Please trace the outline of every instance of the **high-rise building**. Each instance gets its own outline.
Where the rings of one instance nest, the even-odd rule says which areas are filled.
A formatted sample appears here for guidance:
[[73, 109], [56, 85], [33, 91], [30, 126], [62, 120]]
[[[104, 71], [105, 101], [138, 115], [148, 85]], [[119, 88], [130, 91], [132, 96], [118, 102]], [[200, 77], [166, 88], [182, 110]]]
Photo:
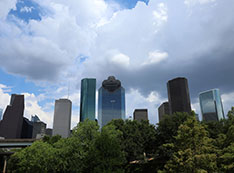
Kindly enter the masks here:
[[176, 112], [184, 112], [191, 113], [191, 109], [190, 98], [189, 93], [188, 82], [186, 78], [179, 77], [168, 81], [167, 85], [168, 93], [168, 97], [170, 110], [170, 114], [172, 114]]
[[11, 97], [10, 105], [8, 105], [5, 111], [3, 116], [3, 120], [0, 123], [0, 136], [3, 137], [12, 139], [17, 138], [21, 138], [22, 127], [23, 123], [24, 105], [24, 95], [20, 95], [12, 94]]
[[121, 83], [118, 79], [117, 81], [114, 76], [111, 76], [107, 78], [109, 79], [103, 81], [102, 86], [98, 91], [98, 122], [100, 126], [101, 128], [113, 119], [125, 119], [125, 91], [123, 87], [122, 88]]
[[25, 139], [26, 138], [32, 138], [33, 127], [33, 123], [27, 119], [28, 118], [23, 117], [23, 122], [22, 127], [21, 138]]
[[36, 139], [41, 138], [45, 135], [46, 135], [46, 124], [44, 122], [40, 121], [39, 122], [37, 121], [38, 122], [33, 122], [33, 127], [32, 138], [38, 138]]
[[162, 103], [158, 109], [158, 116], [160, 122], [163, 118], [164, 116], [165, 115], [170, 115], [170, 113], [169, 102], [165, 102], [163, 103]]
[[134, 120], [140, 121], [143, 120], [148, 120], [148, 110], [146, 109], [135, 109], [133, 114]]
[[2, 120], [3, 109], [0, 108], [0, 120]]
[[53, 136], [56, 135], [60, 135], [64, 138], [65, 138], [69, 137], [70, 133], [71, 116], [72, 102], [70, 100], [66, 99], [60, 99], [55, 101], [54, 115], [53, 128]]
[[80, 122], [82, 122], [86, 119], [95, 120], [95, 110], [96, 92], [96, 79], [88, 78], [84, 78], [86, 79], [82, 79], [81, 84], [81, 91], [80, 108]]
[[202, 119], [205, 121], [217, 121], [225, 118], [224, 115], [223, 107], [221, 98], [220, 94], [219, 89], [213, 89], [208, 91], [202, 92], [199, 94], [199, 98], [202, 115]]

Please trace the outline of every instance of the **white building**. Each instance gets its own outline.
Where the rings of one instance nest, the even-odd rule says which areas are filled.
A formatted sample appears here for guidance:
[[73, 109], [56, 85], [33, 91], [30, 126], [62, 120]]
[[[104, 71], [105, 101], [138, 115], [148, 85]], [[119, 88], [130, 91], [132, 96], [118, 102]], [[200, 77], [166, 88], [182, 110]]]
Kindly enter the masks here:
[[69, 136], [70, 134], [71, 118], [72, 103], [70, 100], [66, 99], [60, 99], [55, 101], [54, 117], [53, 126], [53, 133], [52, 131], [53, 136], [56, 135], [60, 135], [64, 138], [70, 137]]

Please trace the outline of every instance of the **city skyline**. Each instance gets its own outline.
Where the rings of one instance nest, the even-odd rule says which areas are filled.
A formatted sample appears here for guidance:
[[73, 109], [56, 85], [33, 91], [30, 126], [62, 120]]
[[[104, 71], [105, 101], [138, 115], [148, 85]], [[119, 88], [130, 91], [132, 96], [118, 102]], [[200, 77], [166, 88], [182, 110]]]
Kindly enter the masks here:
[[234, 85], [232, 75], [234, 47], [232, 30], [234, 23], [232, 18], [233, 14], [234, 2], [215, 0], [200, 1], [196, 0], [188, 0], [177, 2], [167, 0], [163, 1], [154, 0], [146, 1], [125, 1], [121, 0], [111, 1], [96, 0], [60, 2], [52, 0], [46, 2], [36, 1], [9, 1], [0, 5], [0, 58], [3, 62], [0, 66], [0, 107], [5, 110], [12, 93], [25, 94], [25, 117], [30, 119], [31, 115], [36, 114], [52, 128], [54, 100], [68, 97], [74, 104], [72, 116], [72, 128], [78, 123], [79, 112], [81, 79], [88, 77], [97, 78], [97, 87], [101, 86], [102, 80], [111, 75], [116, 76], [122, 83], [126, 90], [126, 115], [131, 116], [134, 109], [147, 108], [150, 122], [154, 124], [158, 122], [158, 113], [157, 109], [161, 103], [167, 100], [166, 84], [168, 80], [179, 76], [183, 76], [189, 79], [189, 84], [192, 109], [201, 116], [198, 96], [200, 92], [219, 87], [223, 101], [225, 116], [234, 102]]

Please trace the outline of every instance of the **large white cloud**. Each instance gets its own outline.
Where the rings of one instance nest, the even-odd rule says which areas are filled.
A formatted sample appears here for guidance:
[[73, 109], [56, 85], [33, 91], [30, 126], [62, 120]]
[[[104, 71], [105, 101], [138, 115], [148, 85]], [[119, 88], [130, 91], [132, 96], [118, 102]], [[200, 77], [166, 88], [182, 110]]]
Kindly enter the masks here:
[[3, 18], [1, 19], [5, 19], [11, 9], [15, 9], [16, 8], [15, 4], [16, 5], [17, 0], [1, 0], [0, 3], [0, 19]]
[[[27, 23], [13, 16], [10, 21], [5, 18], [8, 12], [2, 12], [0, 22], [0, 55], [1, 65], [7, 72], [20, 75], [34, 81], [48, 81], [53, 83], [53, 87], [43, 84], [45, 88], [45, 97], [52, 99], [63, 97], [66, 93], [67, 83], [71, 81], [71, 94], [74, 98], [75, 105], [78, 106], [77, 94], [81, 78], [86, 77], [97, 77], [97, 88], [101, 87], [101, 82], [110, 75], [114, 75], [121, 80], [127, 94], [127, 104], [130, 95], [144, 101], [139, 103], [135, 101], [133, 105], [128, 105], [128, 114], [140, 104], [150, 108], [150, 116], [156, 115], [157, 111], [155, 107], [162, 99], [151, 102], [146, 99], [161, 98], [166, 98], [166, 81], [177, 76], [184, 76], [189, 77], [191, 82], [190, 89], [194, 106], [197, 112], [197, 93], [203, 90], [216, 87], [222, 87], [230, 92], [232, 83], [229, 78], [233, 55], [233, 30], [234, 24], [232, 20], [234, 3], [221, 0], [196, 0], [174, 1], [150, 0], [148, 5], [139, 1], [134, 9], [122, 9], [117, 5], [110, 4], [102, 0], [70, 0], [66, 1], [48, 0], [35, 0], [45, 12], [40, 21], [31, 20]], [[8, 11], [15, 6], [16, 1], [12, 1], [9, 6], [7, 2], [2, 6]], [[61, 89], [57, 93], [53, 91], [54, 86]], [[217, 79], [209, 82], [210, 77]], [[32, 109], [44, 109], [36, 106]], [[224, 74], [224, 78], [218, 74]]]

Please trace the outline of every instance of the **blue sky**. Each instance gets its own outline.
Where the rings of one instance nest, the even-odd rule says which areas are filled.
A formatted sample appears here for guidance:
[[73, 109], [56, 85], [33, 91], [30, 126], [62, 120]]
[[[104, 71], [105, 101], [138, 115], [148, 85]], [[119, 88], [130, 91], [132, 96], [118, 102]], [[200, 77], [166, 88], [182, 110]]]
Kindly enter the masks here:
[[233, 77], [234, 35], [234, 23], [232, 18], [234, 3], [229, 1], [215, 0], [186, 0], [182, 1], [160, 0], [146, 0], [139, 2], [135, 0], [85, 0], [58, 1], [54, 0], [43, 1], [37, 0], [3, 0], [0, 4], [0, 58], [1, 62], [0, 69], [0, 92], [1, 98], [0, 107], [5, 108], [12, 93], [25, 93], [26, 103], [25, 116], [29, 118], [31, 114], [37, 114], [51, 126], [53, 117], [54, 100], [63, 97], [67, 97], [68, 85], [70, 92], [70, 98], [73, 103], [73, 112], [72, 127], [78, 122], [80, 82], [83, 77], [95, 77], [97, 81], [97, 88], [101, 87], [101, 82], [110, 75], [116, 76], [121, 82], [126, 91], [127, 116], [131, 116], [135, 108], [148, 108], [151, 123], [157, 123], [157, 108], [162, 102], [167, 100], [166, 82], [174, 77], [183, 76], [188, 78], [193, 110], [200, 114], [198, 99], [199, 92], [214, 88], [220, 88], [226, 113], [234, 103], [234, 81], [229, 79]]

